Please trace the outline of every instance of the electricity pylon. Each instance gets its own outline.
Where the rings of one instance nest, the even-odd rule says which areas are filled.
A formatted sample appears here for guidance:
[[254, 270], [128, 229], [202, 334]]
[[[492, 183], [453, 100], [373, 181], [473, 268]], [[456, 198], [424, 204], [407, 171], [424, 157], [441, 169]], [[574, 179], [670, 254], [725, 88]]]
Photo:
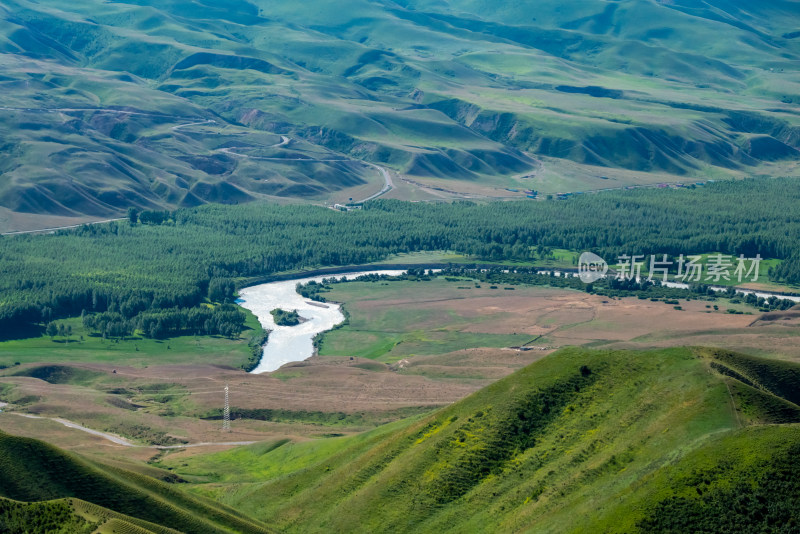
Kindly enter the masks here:
[[230, 432], [231, 428], [230, 423], [230, 418], [229, 395], [229, 389], [227, 383], [224, 389], [225, 395], [225, 401], [223, 415], [223, 425], [222, 430], [225, 432]]

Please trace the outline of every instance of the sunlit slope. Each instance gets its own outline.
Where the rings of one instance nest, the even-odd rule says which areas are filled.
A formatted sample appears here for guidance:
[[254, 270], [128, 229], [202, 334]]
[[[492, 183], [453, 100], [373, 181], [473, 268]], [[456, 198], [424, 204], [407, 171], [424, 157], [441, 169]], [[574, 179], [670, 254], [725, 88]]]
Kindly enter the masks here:
[[[794, 2], [653, 2], [648, 0], [559, 2], [548, 0], [532, 6], [513, 2], [450, 1], [302, 3], [234, 2], [142, 1], [105, 3], [57, 1], [45, 3], [6, 1], [0, 7], [0, 60], [4, 101], [0, 123], [3, 132], [0, 204], [12, 210], [70, 215], [118, 213], [129, 205], [153, 207], [215, 202], [245, 202], [255, 198], [296, 197], [320, 200], [370, 184], [377, 191], [380, 180], [374, 170], [338, 160], [367, 159], [421, 179], [452, 180], [455, 189], [521, 187], [558, 187], [559, 161], [543, 167], [533, 159], [538, 155], [595, 166], [681, 176], [741, 175], [768, 169], [790, 172], [800, 143], [797, 114], [800, 11]], [[585, 189], [608, 185], [590, 180]], [[217, 122], [185, 127], [180, 125], [211, 120]], [[281, 134], [292, 140], [281, 146]], [[120, 109], [146, 114], [121, 114]]]
[[[0, 496], [20, 501], [38, 501], [74, 497], [100, 507], [135, 518], [134, 522], [149, 530], [148, 526], [140, 520], [185, 532], [207, 533], [214, 532], [270, 532], [265, 525], [251, 520], [235, 511], [207, 500], [189, 496], [180, 488], [150, 477], [108, 465], [100, 465], [37, 440], [12, 436], [0, 432]], [[81, 509], [90, 514], [92, 508], [88, 504]], [[101, 515], [102, 510], [95, 510], [94, 515]]]
[[[712, 505], [699, 498], [690, 475], [699, 466], [707, 471], [701, 491], [727, 492], [728, 484], [747, 484], [756, 494], [774, 469], [800, 469], [789, 454], [800, 440], [800, 430], [795, 424], [752, 426], [758, 423], [773, 423], [777, 412], [782, 423], [800, 421], [800, 407], [712, 368], [721, 356], [682, 348], [638, 353], [567, 349], [556, 353], [431, 416], [402, 423], [358, 437], [329, 440], [324, 444], [282, 444], [220, 453], [195, 460], [182, 469], [199, 484], [196, 489], [257, 517], [270, 518], [285, 530], [343, 532], [362, 530], [391, 532], [478, 531], [582, 532], [598, 531], [631, 532], [670, 520], [669, 509], [683, 495], [693, 498], [682, 506], [699, 510]], [[209, 465], [218, 476], [209, 485], [202, 484]], [[797, 488], [775, 497], [783, 507]], [[746, 400], [737, 386], [749, 387]], [[716, 448], [724, 447], [727, 453], [718, 456]]]

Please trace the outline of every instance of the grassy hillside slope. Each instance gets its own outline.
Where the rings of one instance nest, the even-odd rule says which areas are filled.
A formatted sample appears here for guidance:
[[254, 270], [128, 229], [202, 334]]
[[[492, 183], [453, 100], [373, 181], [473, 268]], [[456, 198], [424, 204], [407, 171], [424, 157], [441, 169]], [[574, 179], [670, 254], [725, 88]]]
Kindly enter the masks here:
[[115, 533], [138, 534], [177, 534], [176, 530], [114, 512], [108, 509], [77, 499], [69, 498], [50, 501], [27, 503], [0, 498], [0, 532], [24, 532], [28, 534], [111, 534]]
[[[355, 438], [336, 438], [319, 442], [247, 447], [168, 465], [196, 481], [195, 490], [258, 517], [272, 519], [280, 528], [295, 532], [364, 530], [394, 532], [471, 531], [594, 532], [668, 531], [671, 522], [688, 531], [702, 518], [726, 513], [747, 529], [778, 525], [797, 516], [792, 503], [800, 490], [793, 478], [800, 470], [795, 451], [800, 441], [800, 428], [796, 424], [758, 425], [776, 402], [783, 404], [782, 423], [800, 423], [800, 407], [765, 390], [750, 386], [729, 374], [720, 374], [713, 367], [731, 354], [679, 349], [640, 352], [567, 349], [558, 352], [431, 416], [406, 420]], [[725, 511], [719, 507], [737, 491], [773, 510], [768, 515], [745, 505]], [[751, 387], [746, 407], [729, 387]], [[759, 376], [768, 376], [773, 362], [760, 361]]]
[[133, 518], [134, 524], [141, 520], [185, 532], [205, 533], [218, 532], [270, 532], [266, 526], [248, 518], [231, 509], [201, 498], [191, 497], [179, 488], [147, 476], [108, 465], [100, 465], [37, 440], [13, 436], [0, 432], [0, 496], [20, 501], [37, 501], [73, 497]]
[[626, 0], [542, 1], [535, 5], [464, 0], [446, 2], [349, 0], [335, 4], [318, 1], [295, 4], [240, 0], [228, 3], [141, 0], [100, 4], [95, 0], [39, 2], [10, 0], [0, 5], [0, 85], [3, 89], [0, 206], [14, 212], [106, 216], [123, 212], [129, 205], [144, 208], [188, 206], [206, 202], [246, 202], [257, 198], [358, 199], [380, 190], [382, 180], [376, 169], [357, 160], [380, 163], [442, 190], [490, 196], [509, 195], [505, 188], [533, 188], [545, 191], [584, 190], [671, 179], [781, 172], [792, 174], [800, 143], [796, 106], [800, 85], [794, 65], [800, 56], [797, 6], [790, 0], [770, 3]]

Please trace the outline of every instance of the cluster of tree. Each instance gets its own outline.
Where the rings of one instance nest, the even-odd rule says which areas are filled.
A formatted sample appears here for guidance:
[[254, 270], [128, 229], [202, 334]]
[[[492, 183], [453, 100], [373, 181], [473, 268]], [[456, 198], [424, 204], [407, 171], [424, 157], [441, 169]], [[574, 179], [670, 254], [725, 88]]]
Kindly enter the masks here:
[[129, 318], [118, 312], [103, 312], [83, 315], [83, 324], [86, 329], [109, 338], [123, 338], [138, 330], [146, 337], [160, 339], [180, 335], [220, 335], [231, 338], [238, 337], [244, 328], [245, 314], [230, 303], [211, 308], [205, 306], [186, 308], [151, 309]]
[[209, 283], [208, 290], [208, 298], [214, 302], [219, 302], [228, 303], [233, 301], [236, 291], [236, 289], [234, 281], [228, 278], [212, 278]]
[[72, 335], [72, 326], [61, 323], [50, 322], [46, 324], [45, 332], [49, 337], [54, 338], [57, 336], [63, 337], [67, 339]]
[[325, 285], [312, 280], [305, 284], [299, 284], [295, 287], [297, 288], [297, 293], [307, 299], [319, 302], [326, 302], [326, 300], [321, 293], [327, 291]]
[[[296, 289], [297, 293], [307, 299], [319, 302], [325, 302], [328, 300], [321, 294], [330, 290], [327, 284], [341, 282], [348, 282], [347, 278], [343, 277], [338, 279], [334, 276], [329, 278], [324, 278], [319, 282], [312, 280], [304, 284], [297, 284]], [[375, 279], [384, 278], [384, 275], [372, 274], [370, 275], [363, 275], [356, 278], [361, 281]]]
[[221, 302], [232, 298], [232, 280], [323, 266], [363, 264], [378, 261], [393, 253], [432, 250], [452, 250], [486, 260], [532, 259], [553, 248], [591, 250], [609, 259], [625, 254], [687, 254], [709, 252], [785, 259], [772, 273], [777, 280], [800, 283], [800, 220], [791, 215], [800, 201], [800, 182], [788, 179], [757, 179], [716, 183], [694, 190], [632, 190], [580, 196], [563, 202], [423, 203], [377, 200], [365, 204], [363, 209], [343, 213], [310, 205], [275, 205], [205, 206], [168, 213], [170, 224], [127, 224], [91, 225], [50, 235], [2, 237], [0, 245], [0, 332], [17, 330], [21, 326], [77, 315], [84, 309], [91, 312], [114, 311], [128, 317], [149, 310], [197, 307], [209, 294]]
[[18, 502], [0, 498], [0, 532], [7, 533], [48, 534], [88, 534], [96, 530], [100, 524], [90, 522], [75, 514], [66, 500], [30, 503]]
[[288, 311], [278, 308], [277, 308], [270, 311], [277, 326], [294, 326], [299, 324], [301, 318], [296, 310]]
[[797, 283], [800, 279], [800, 251], [798, 251], [784, 261], [768, 270], [768, 273], [771, 279], [780, 282]]
[[172, 213], [168, 211], [163, 211], [145, 210], [140, 212], [134, 208], [128, 208], [127, 216], [129, 223], [133, 225], [138, 223], [156, 225], [160, 225], [172, 219]]
[[244, 328], [245, 314], [234, 306], [229, 304], [224, 304], [214, 308], [204, 307], [196, 307], [185, 309], [151, 310], [140, 314], [137, 318], [137, 328], [147, 336], [153, 338], [164, 338], [179, 335], [195, 334], [200, 335], [219, 335], [231, 338], [237, 338]]

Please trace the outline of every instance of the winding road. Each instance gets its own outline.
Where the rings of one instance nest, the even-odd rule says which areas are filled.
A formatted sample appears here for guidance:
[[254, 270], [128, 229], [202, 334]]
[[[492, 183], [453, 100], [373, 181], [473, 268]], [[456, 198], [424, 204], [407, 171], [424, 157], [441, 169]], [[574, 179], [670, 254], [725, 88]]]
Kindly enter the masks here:
[[385, 183], [384, 187], [378, 192], [358, 202], [362, 203], [379, 197], [387, 193], [393, 189], [394, 185], [391, 177], [389, 172], [386, 168], [370, 163], [364, 162], [368, 165], [371, 166], [379, 171], [382, 175], [384, 179]]
[[183, 128], [191, 126], [201, 125], [213, 123], [217, 123], [215, 122], [217, 121], [210, 119], [202, 121], [187, 123], [186, 124], [182, 124], [171, 127], [172, 132], [173, 131], [177, 131]]
[[[362, 203], [379, 197], [394, 189], [394, 183], [388, 170], [381, 166], [361, 160], [349, 160], [345, 158], [314, 159], [310, 158], [293, 158], [252, 156], [234, 151], [238, 149], [251, 148], [249, 147], [229, 147], [217, 149], [217, 151], [231, 156], [255, 160], [280, 161], [326, 162], [346, 162], [351, 161], [358, 162], [376, 169], [380, 172], [384, 180], [384, 187], [378, 192], [354, 203]], [[283, 141], [271, 147], [277, 147], [284, 146], [289, 143], [290, 139], [285, 136], [281, 136]]]

